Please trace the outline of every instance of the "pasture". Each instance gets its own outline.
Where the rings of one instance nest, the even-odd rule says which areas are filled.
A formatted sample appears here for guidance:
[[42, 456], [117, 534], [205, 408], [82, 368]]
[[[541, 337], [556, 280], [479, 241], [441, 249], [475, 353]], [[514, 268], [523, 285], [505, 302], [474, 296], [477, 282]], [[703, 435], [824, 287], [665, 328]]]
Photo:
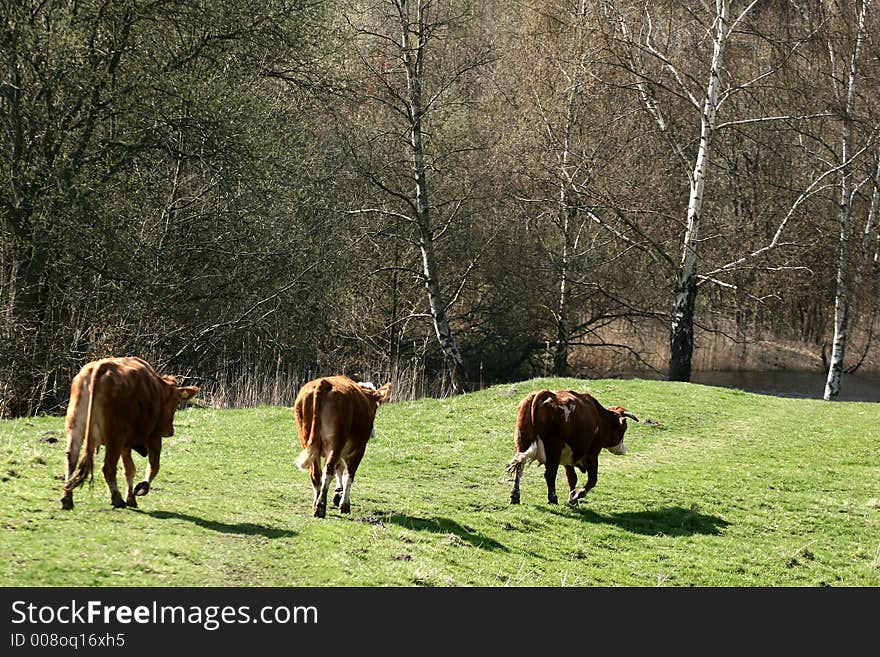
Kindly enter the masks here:
[[[880, 586], [880, 404], [778, 398], [692, 384], [637, 380], [535, 379], [441, 400], [430, 399], [381, 405], [372, 437], [352, 489], [352, 514], [344, 516], [331, 507], [324, 521], [311, 517], [312, 493], [308, 475], [293, 467], [299, 450], [291, 408], [275, 407], [239, 410], [191, 408], [177, 412], [175, 436], [164, 441], [161, 471], [138, 509], [111, 510], [97, 457], [94, 484], [77, 489], [72, 513], [60, 510], [64, 444], [63, 417], [0, 420], [0, 586], [354, 586], [359, 587], [412, 586], [658, 586]], [[644, 422], [629, 422], [626, 457], [601, 453], [598, 484], [577, 507], [547, 505], [542, 467], [525, 468], [520, 506], [508, 505], [511, 484], [503, 469], [511, 457], [516, 407], [525, 393], [547, 387], [590, 391], [605, 405], [625, 405]], [[561, 469], [557, 485], [563, 501], [568, 490]], [[135, 455], [140, 477], [146, 461]]]

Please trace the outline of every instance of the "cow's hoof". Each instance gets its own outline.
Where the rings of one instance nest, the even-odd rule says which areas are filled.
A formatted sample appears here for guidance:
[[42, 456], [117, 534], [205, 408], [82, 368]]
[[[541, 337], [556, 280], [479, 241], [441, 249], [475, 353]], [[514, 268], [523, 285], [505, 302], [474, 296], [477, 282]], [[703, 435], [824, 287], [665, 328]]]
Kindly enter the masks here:
[[74, 508], [74, 504], [72, 496], [66, 496], [61, 499], [62, 510], [71, 510]]
[[350, 513], [351, 510], [350, 503], [342, 503], [339, 507], [340, 514], [341, 513], [346, 514]]
[[551, 504], [555, 505], [558, 504], [558, 498], [556, 497], [552, 497], [548, 498], [548, 503]]
[[126, 505], [130, 508], [137, 508], [138, 506], [135, 495], [130, 495], [126, 500]]
[[143, 481], [138, 483], [134, 489], [134, 495], [139, 496], [144, 496], [149, 492], [150, 488], [150, 483], [147, 481]]
[[319, 505], [315, 505], [313, 513], [314, 517], [319, 518], [324, 518], [326, 515], [326, 505], [323, 504]]
[[335, 493], [332, 499], [332, 503], [334, 507], [339, 507], [341, 499], [342, 499], [342, 495], [341, 491]]
[[513, 492], [510, 496], [510, 504], [519, 504], [520, 502], [520, 495], [518, 494], [513, 494]]
[[125, 501], [120, 497], [116, 498], [112, 498], [111, 503], [114, 508], [124, 508], [126, 505]]
[[568, 504], [573, 506], [577, 506], [580, 500], [586, 496], [586, 492], [582, 489], [575, 489], [570, 492], [568, 499]]

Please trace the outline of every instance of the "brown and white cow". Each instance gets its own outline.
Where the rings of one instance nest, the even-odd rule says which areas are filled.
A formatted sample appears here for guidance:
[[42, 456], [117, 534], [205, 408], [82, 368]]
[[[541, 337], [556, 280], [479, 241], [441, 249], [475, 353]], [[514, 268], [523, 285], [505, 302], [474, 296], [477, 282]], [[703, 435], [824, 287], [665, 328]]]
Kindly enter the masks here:
[[[518, 409], [515, 433], [515, 456], [505, 469], [514, 475], [514, 483], [510, 498], [511, 505], [520, 503], [520, 480], [525, 465], [535, 460], [544, 465], [549, 504], [557, 504], [556, 479], [559, 465], [563, 465], [570, 490], [568, 503], [574, 505], [597, 484], [599, 452], [604, 448], [617, 455], [626, 454], [624, 435], [627, 427], [626, 417], [638, 421], [635, 415], [621, 407], [604, 408], [591, 394], [569, 390], [554, 391], [542, 390], [528, 395], [521, 401]], [[578, 489], [575, 467], [588, 474], [587, 484]]]
[[309, 470], [314, 491], [313, 513], [315, 517], [325, 517], [328, 491], [331, 478], [336, 477], [336, 486], [333, 503], [343, 513], [350, 513], [350, 491], [358, 467], [365, 452], [366, 445], [373, 432], [374, 420], [379, 403], [386, 402], [390, 394], [391, 384], [387, 383], [377, 390], [372, 384], [356, 382], [345, 376], [329, 376], [310, 381], [301, 388], [295, 401], [294, 412], [302, 450], [295, 462], [300, 470]]
[[[179, 387], [173, 376], [161, 376], [145, 361], [136, 357], [103, 358], [86, 364], [73, 379], [66, 418], [67, 445], [64, 493], [61, 501], [63, 509], [73, 509], [73, 490], [92, 476], [94, 455], [102, 444], [105, 448], [103, 474], [110, 492], [112, 507], [137, 506], [136, 496], [146, 495], [159, 469], [162, 438], [174, 435], [173, 418], [181, 401], [192, 399], [198, 392], [198, 387]], [[145, 479], [134, 488], [136, 470], [131, 454], [132, 449], [149, 459]], [[127, 498], [123, 500], [116, 482], [117, 467], [120, 456], [123, 462], [127, 486]]]

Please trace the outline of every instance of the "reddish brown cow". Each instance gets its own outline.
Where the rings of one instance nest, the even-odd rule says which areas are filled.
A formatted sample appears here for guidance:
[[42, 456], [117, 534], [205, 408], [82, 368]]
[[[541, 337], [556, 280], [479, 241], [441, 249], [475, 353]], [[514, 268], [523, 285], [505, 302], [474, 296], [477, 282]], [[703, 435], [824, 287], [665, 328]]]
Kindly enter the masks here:
[[[102, 444], [105, 448], [103, 475], [110, 491], [112, 507], [137, 506], [136, 496], [146, 495], [159, 469], [162, 438], [174, 435], [173, 417], [182, 400], [189, 400], [198, 393], [198, 387], [179, 387], [172, 376], [161, 376], [144, 360], [134, 357], [98, 359], [85, 365], [73, 380], [66, 418], [67, 445], [64, 493], [61, 501], [63, 509], [73, 509], [73, 490], [92, 476], [94, 455]], [[133, 449], [149, 459], [145, 479], [134, 488], [135, 466], [130, 453]], [[127, 486], [127, 498], [123, 500], [116, 482], [117, 467], [120, 456], [123, 462]]]
[[[520, 479], [525, 465], [535, 459], [544, 465], [549, 504], [557, 504], [557, 497], [555, 484], [559, 465], [563, 465], [570, 490], [568, 504], [576, 504], [597, 484], [599, 452], [604, 448], [615, 454], [621, 455], [626, 453], [624, 438], [627, 417], [638, 421], [635, 415], [621, 407], [604, 408], [591, 394], [570, 390], [556, 391], [542, 390], [526, 396], [519, 405], [515, 433], [515, 456], [506, 469], [515, 476], [510, 498], [511, 505], [520, 503]], [[575, 467], [588, 474], [587, 484], [578, 489]]]
[[[378, 404], [387, 401], [391, 387], [390, 382], [377, 390], [372, 384], [358, 383], [344, 376], [330, 376], [309, 381], [299, 390], [294, 407], [295, 417], [302, 449], [295, 463], [300, 470], [309, 470], [314, 491], [313, 513], [315, 517], [325, 517], [328, 490], [331, 478], [336, 476], [336, 486], [333, 503], [343, 513], [350, 513], [350, 490], [358, 467], [373, 431], [374, 420]], [[322, 469], [322, 459], [326, 460]]]

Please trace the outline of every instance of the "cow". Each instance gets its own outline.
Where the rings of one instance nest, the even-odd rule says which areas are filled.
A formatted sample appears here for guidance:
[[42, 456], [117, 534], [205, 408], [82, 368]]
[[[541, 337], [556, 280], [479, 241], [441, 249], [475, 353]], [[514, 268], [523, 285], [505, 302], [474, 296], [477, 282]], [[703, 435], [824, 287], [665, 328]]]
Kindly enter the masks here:
[[345, 376], [329, 376], [316, 379], [304, 384], [297, 394], [294, 407], [295, 419], [302, 449], [296, 461], [297, 468], [302, 471], [309, 470], [314, 493], [313, 516], [320, 518], [325, 517], [330, 479], [336, 477], [336, 487], [332, 502], [343, 513], [350, 513], [350, 493], [354, 477], [365, 452], [366, 444], [374, 432], [373, 426], [378, 404], [388, 401], [392, 384], [388, 383], [377, 389], [371, 383], [358, 383]]
[[[148, 362], [136, 357], [103, 358], [87, 363], [73, 379], [66, 417], [67, 446], [64, 491], [61, 501], [64, 511], [74, 508], [73, 491], [93, 475], [94, 455], [104, 444], [103, 476], [110, 491], [112, 507], [137, 507], [136, 496], [146, 495], [159, 469], [162, 438], [174, 435], [173, 421], [175, 412], [182, 401], [189, 400], [198, 394], [198, 387], [179, 387], [173, 375], [160, 376]], [[149, 459], [145, 479], [134, 486], [136, 470], [131, 454], [132, 449]], [[127, 487], [127, 498], [123, 500], [116, 482], [117, 467], [120, 456], [123, 462]]]
[[[599, 453], [604, 448], [617, 455], [626, 454], [624, 439], [628, 417], [638, 422], [637, 417], [622, 407], [605, 408], [591, 394], [569, 390], [551, 391], [546, 389], [528, 394], [518, 406], [515, 433], [515, 456], [506, 466], [506, 471], [515, 477], [510, 497], [510, 504], [520, 504], [520, 480], [525, 465], [535, 460], [545, 466], [544, 474], [548, 493], [548, 503], [557, 505], [556, 480], [559, 465], [564, 468], [570, 491], [568, 503], [575, 506], [597, 483]], [[588, 474], [587, 484], [578, 489], [575, 467]]]

